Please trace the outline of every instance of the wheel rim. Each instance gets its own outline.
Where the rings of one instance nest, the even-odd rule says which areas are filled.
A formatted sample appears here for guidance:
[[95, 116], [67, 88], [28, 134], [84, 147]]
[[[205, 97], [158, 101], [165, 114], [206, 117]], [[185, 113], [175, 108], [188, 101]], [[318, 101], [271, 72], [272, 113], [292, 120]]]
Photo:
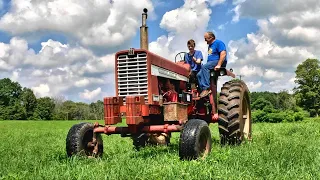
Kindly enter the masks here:
[[92, 144], [90, 142], [94, 141], [93, 140], [93, 131], [89, 130], [90, 131], [86, 131], [86, 133], [85, 133], [82, 141], [84, 149], [85, 152], [84, 152], [87, 156], [91, 156], [93, 151], [94, 147], [88, 144]]
[[248, 139], [246, 140], [250, 140], [251, 138], [251, 125], [250, 127], [251, 119], [250, 110], [249, 106], [249, 102], [246, 96], [245, 96], [242, 102], [242, 121], [243, 125], [242, 134], [243, 138]]
[[203, 158], [204, 158], [209, 154], [210, 148], [210, 144], [209, 137], [204, 133], [203, 132], [200, 136], [199, 141], [199, 156]]

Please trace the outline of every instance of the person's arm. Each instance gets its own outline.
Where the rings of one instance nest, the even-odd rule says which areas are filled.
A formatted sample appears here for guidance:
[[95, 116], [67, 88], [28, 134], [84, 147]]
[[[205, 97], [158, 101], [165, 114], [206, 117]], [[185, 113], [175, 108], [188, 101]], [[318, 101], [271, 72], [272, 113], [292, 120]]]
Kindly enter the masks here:
[[219, 42], [218, 48], [219, 54], [220, 52], [220, 57], [216, 67], [213, 69], [218, 70], [219, 70], [224, 61], [227, 54], [226, 53], [226, 48], [224, 43], [222, 41], [220, 44]]
[[197, 51], [199, 52], [194, 55], [196, 56], [193, 56], [193, 61], [197, 64], [201, 64], [201, 62], [203, 59], [202, 52], [201, 51]]
[[218, 64], [221, 68], [221, 66], [223, 63], [225, 59], [226, 55], [226, 51], [224, 50], [220, 52], [220, 56], [217, 66]]

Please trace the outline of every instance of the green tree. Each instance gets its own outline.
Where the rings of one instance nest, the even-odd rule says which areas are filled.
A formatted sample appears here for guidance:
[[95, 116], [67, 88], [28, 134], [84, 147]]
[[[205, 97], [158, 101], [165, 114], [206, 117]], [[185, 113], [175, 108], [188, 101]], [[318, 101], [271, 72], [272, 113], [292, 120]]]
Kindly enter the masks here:
[[257, 99], [262, 98], [268, 101], [272, 104], [274, 108], [278, 109], [279, 107], [279, 100], [277, 96], [277, 93], [265, 91], [266, 92], [254, 92], [250, 93], [251, 104], [253, 105]]
[[63, 104], [66, 100], [64, 96], [60, 95], [62, 96], [57, 96], [53, 98], [54, 103], [55, 105], [53, 119], [56, 120], [67, 120], [67, 114], [66, 114], [64, 109], [63, 108]]
[[94, 117], [91, 119], [99, 120], [103, 120], [104, 118], [103, 119], [104, 115], [104, 106], [102, 101], [100, 100], [98, 100], [98, 101], [94, 103], [93, 101], [90, 105], [89, 104], [91, 116], [89, 117]]
[[65, 119], [68, 120], [74, 120], [77, 115], [77, 109], [76, 104], [72, 101], [70, 100], [65, 101], [62, 105], [63, 113], [65, 115]]
[[13, 105], [14, 104], [16, 100], [18, 100], [22, 92], [22, 88], [20, 84], [16, 82], [11, 81], [9, 78], [5, 78], [0, 80], [0, 105], [5, 106]]
[[38, 99], [37, 100], [37, 104], [36, 109], [34, 113], [33, 119], [42, 120], [52, 120], [53, 118], [53, 113], [55, 105], [53, 100], [49, 97], [43, 97]]
[[26, 113], [24, 109], [20, 98], [22, 93], [22, 88], [20, 84], [16, 82], [11, 81], [9, 78], [5, 78], [0, 80], [0, 119], [9, 120], [22, 120], [26, 118]]
[[273, 107], [273, 106], [271, 102], [267, 100], [262, 97], [258, 98], [252, 105], [252, 110], [268, 110], [269, 112], [270, 108], [272, 111]]
[[98, 110], [97, 112], [98, 114], [98, 119], [100, 120], [104, 120], [104, 105], [103, 101], [99, 100], [96, 102]]
[[284, 90], [280, 91], [277, 95], [277, 97], [280, 111], [281, 110], [292, 110], [296, 108], [296, 102], [293, 95], [289, 94], [287, 90]]
[[22, 98], [21, 98], [26, 114], [26, 118], [28, 119], [32, 118], [35, 110], [37, 106], [37, 99], [32, 90], [28, 88], [23, 88], [22, 94]]
[[315, 59], [307, 59], [307, 60], [298, 65], [298, 66], [295, 72], [296, 74], [296, 78], [295, 83], [299, 84], [298, 85], [298, 86], [294, 88], [294, 90], [296, 98], [298, 105], [302, 106], [302, 107], [310, 112], [314, 112], [314, 115], [318, 117], [319, 116], [320, 98], [320, 67], [319, 63], [320, 64], [319, 60]]

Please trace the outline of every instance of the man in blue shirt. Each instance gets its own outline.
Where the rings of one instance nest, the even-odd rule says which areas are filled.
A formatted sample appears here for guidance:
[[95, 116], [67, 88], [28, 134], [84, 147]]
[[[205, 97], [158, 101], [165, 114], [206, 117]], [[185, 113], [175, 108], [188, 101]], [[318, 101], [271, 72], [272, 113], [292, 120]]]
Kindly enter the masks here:
[[223, 67], [225, 68], [227, 64], [227, 60], [226, 55], [227, 57], [226, 51], [226, 47], [224, 43], [220, 40], [216, 39], [214, 34], [211, 32], [206, 32], [204, 36], [204, 38], [208, 45], [208, 56], [207, 63], [201, 67], [201, 69], [197, 76], [199, 83], [199, 85], [202, 91], [200, 95], [200, 97], [204, 97], [210, 94], [211, 93], [210, 86], [210, 70], [214, 69], [216, 71]]
[[192, 39], [190, 39], [187, 43], [187, 44], [189, 51], [190, 52], [185, 54], [185, 59], [186, 63], [190, 64], [191, 71], [189, 77], [191, 82], [192, 81], [197, 81], [196, 77], [201, 68], [201, 63], [203, 59], [203, 56], [201, 51], [197, 50], [195, 50], [195, 45], [196, 45], [194, 40]]

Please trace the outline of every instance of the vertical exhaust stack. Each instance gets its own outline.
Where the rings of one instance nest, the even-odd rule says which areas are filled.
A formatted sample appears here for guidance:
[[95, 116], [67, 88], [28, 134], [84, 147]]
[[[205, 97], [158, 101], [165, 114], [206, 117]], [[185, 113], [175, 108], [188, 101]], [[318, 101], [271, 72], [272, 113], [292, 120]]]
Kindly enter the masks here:
[[147, 16], [147, 12], [149, 11], [145, 8], [143, 9], [144, 13], [142, 13], [142, 26], [140, 28], [140, 48], [143, 49], [148, 50], [148, 28], [146, 24]]

